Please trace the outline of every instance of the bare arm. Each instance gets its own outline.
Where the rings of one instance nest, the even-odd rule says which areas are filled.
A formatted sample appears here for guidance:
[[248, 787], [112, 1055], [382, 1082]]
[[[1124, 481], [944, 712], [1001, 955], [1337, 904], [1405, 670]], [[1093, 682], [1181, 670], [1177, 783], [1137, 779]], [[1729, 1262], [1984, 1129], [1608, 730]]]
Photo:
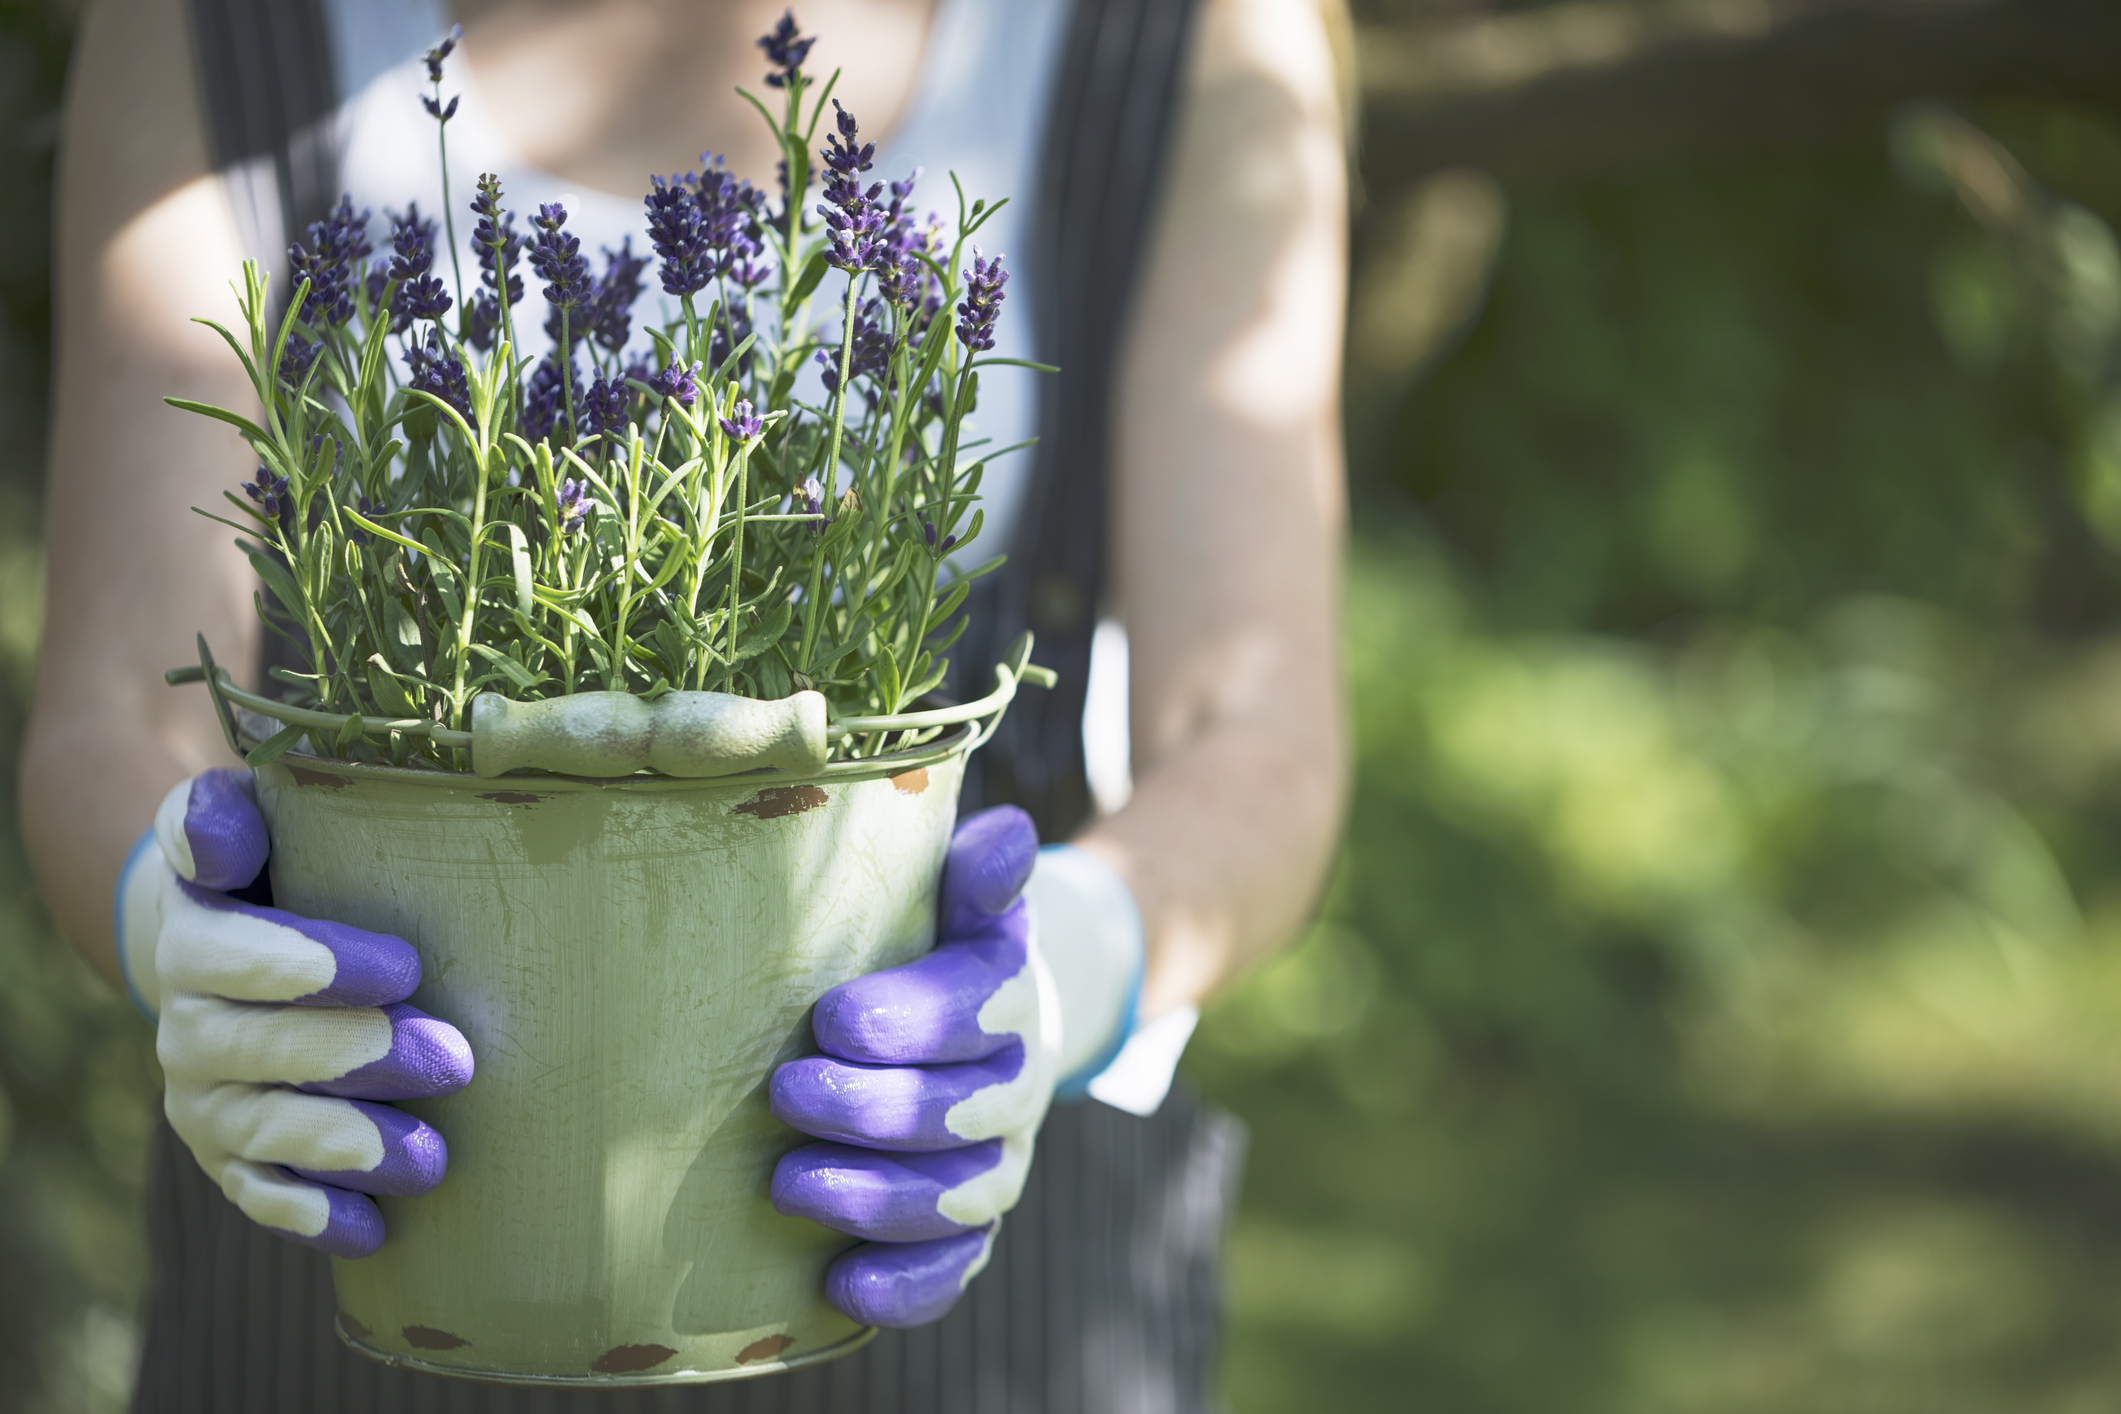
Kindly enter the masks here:
[[1078, 842], [1118, 868], [1142, 907], [1150, 943], [1143, 1016], [1199, 998], [1292, 935], [1313, 905], [1331, 854], [1345, 795], [1345, 734], [1338, 654], [1338, 578], [1344, 507], [1337, 393], [1345, 276], [1345, 175], [1330, 50], [1313, 0], [1205, 0], [1170, 179], [1123, 365], [1115, 451], [1114, 586], [1130, 640], [1135, 793], [1127, 808], [1089, 828]]
[[166, 689], [160, 671], [197, 658], [192, 637], [200, 631], [232, 665], [254, 661], [257, 638], [249, 571], [224, 531], [188, 509], [215, 506], [246, 472], [245, 448], [230, 429], [165, 406], [163, 396], [180, 395], [243, 410], [254, 400], [238, 364], [214, 333], [188, 322], [196, 314], [234, 315], [229, 286], [244, 256], [218, 179], [210, 173], [182, 0], [99, 0], [86, 15], [71, 76], [58, 181], [57, 366], [46, 514], [49, 604], [22, 770], [21, 807], [31, 857], [59, 926], [104, 972], [115, 977], [109, 900], [127, 851], [173, 783], [226, 758], [226, 748], [197, 694]]

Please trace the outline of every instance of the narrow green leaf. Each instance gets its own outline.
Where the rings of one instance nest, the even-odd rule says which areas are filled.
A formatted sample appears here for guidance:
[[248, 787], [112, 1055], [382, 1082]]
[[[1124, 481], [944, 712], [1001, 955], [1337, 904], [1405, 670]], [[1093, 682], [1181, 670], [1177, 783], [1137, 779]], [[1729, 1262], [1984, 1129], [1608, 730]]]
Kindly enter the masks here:
[[238, 414], [202, 402], [176, 397], [165, 397], [164, 401], [169, 405], [223, 422], [235, 427], [261, 442], [272, 442], [271, 435], [256, 424]]
[[301, 725], [290, 725], [250, 750], [245, 756], [246, 763], [253, 767], [261, 766], [276, 759], [290, 749], [310, 730]]
[[790, 305], [799, 305], [810, 297], [821, 282], [828, 268], [825, 251], [821, 249], [812, 254], [800, 273], [790, 295]]
[[532, 568], [528, 544], [524, 532], [512, 523], [508, 523], [506, 529], [510, 542], [510, 553], [516, 597], [516, 611], [527, 627], [531, 621], [536, 605], [532, 584]]
[[491, 663], [519, 689], [526, 691], [533, 689], [543, 679], [543, 675], [534, 675], [515, 659], [486, 645], [474, 642], [470, 646], [472, 651]]

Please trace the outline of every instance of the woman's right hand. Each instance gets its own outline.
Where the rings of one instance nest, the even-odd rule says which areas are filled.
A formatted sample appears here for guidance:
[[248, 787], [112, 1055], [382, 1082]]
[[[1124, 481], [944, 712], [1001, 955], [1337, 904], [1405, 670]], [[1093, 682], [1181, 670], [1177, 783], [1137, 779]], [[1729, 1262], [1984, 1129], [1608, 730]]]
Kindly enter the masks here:
[[343, 1258], [370, 1255], [384, 1239], [382, 1218], [369, 1194], [414, 1195], [430, 1191], [444, 1176], [448, 1150], [439, 1132], [383, 1102], [447, 1094], [463, 1087], [474, 1075], [471, 1048], [457, 1029], [404, 1003], [421, 981], [415, 950], [398, 938], [244, 903], [223, 892], [253, 883], [264, 867], [270, 845], [247, 770], [221, 769], [197, 775], [172, 790], [120, 876], [117, 901], [118, 957], [145, 1008], [158, 1017], [157, 1053], [166, 1076], [165, 1108], [172, 1127], [231, 1201], [252, 1220], [293, 1240]]

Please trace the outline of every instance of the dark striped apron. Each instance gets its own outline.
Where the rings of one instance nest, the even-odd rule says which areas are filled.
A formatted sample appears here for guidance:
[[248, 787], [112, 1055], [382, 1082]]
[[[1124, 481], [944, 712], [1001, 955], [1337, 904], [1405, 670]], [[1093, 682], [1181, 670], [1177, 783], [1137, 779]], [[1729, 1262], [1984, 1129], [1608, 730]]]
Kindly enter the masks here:
[[[389, 1369], [354, 1354], [336, 1339], [328, 1261], [251, 1225], [226, 1201], [164, 1124], [157, 1132], [148, 1206], [153, 1276], [135, 1410], [143, 1414], [474, 1414], [646, 1411], [811, 1414], [1186, 1414], [1208, 1410], [1218, 1309], [1218, 1248], [1243, 1161], [1243, 1127], [1179, 1089], [1155, 1116], [1141, 1120], [1092, 1102], [1056, 1107], [1044, 1126], [1023, 1200], [1004, 1222], [991, 1264], [946, 1320], [919, 1330], [885, 1333], [853, 1355], [822, 1366], [727, 1384], [594, 1393], [479, 1385]], [[1011, 799], [1033, 812], [1046, 839], [1065, 838], [1089, 811], [1080, 733], [1091, 634], [1103, 579], [1110, 380], [1153, 210], [1192, 18], [1193, 0], [1076, 0], [1050, 117], [1030, 272], [1044, 359], [1063, 367], [1044, 394], [1036, 469], [1007, 570], [982, 583], [958, 663], [986, 664], [1020, 627], [1038, 631], [1040, 660], [1061, 670], [1061, 688], [1020, 701], [968, 776], [965, 808]], [[266, 237], [293, 241], [338, 193], [330, 130], [336, 107], [326, 27], [316, 0], [190, 0], [214, 150], [245, 222]]]

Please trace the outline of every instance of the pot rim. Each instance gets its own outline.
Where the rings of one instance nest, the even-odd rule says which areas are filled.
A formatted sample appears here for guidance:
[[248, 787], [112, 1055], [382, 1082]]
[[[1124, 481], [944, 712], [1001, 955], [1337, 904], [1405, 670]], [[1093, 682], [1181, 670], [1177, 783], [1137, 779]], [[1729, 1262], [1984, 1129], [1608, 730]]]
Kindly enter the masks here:
[[[612, 789], [657, 792], [711, 788], [750, 790], [787, 786], [847, 784], [902, 775], [971, 753], [992, 733], [974, 721], [947, 728], [935, 740], [888, 754], [829, 763], [817, 772], [793, 772], [771, 767], [713, 777], [675, 777], [645, 771], [619, 777], [574, 776], [528, 768], [491, 778], [472, 772], [348, 762], [289, 749], [252, 770], [283, 763], [307, 772], [341, 775], [357, 780], [458, 789], [476, 788], [483, 795], [510, 791], [563, 792]], [[271, 720], [241, 707], [237, 711], [237, 737], [254, 745], [272, 734], [259, 734], [257, 723]]]
[[[723, 781], [744, 778], [799, 782], [870, 779], [881, 773], [876, 768], [895, 761], [906, 771], [976, 749], [992, 738], [1024, 681], [1050, 688], [1058, 681], [1052, 670], [1029, 663], [1034, 637], [1028, 630], [1019, 633], [995, 671], [995, 689], [977, 701], [930, 710], [875, 717], [850, 716], [827, 721], [827, 739], [847, 742], [861, 736], [880, 742], [892, 734], [917, 735], [919, 740], [892, 753], [830, 761], [812, 772], [771, 769], [724, 776], [679, 778], [640, 773], [619, 777], [580, 777], [551, 773], [532, 777], [376, 766], [303, 753], [304, 759], [334, 766], [425, 777], [469, 777], [481, 780], [545, 779], [605, 784], [646, 780]], [[395, 737], [401, 730], [450, 748], [473, 750], [472, 735], [423, 720], [388, 721], [355, 715], [335, 715], [273, 702], [240, 689], [214, 660], [202, 634], [197, 637], [201, 663], [167, 671], [163, 677], [170, 686], [204, 682], [229, 748], [254, 769], [289, 753], [305, 735], [314, 738], [319, 730]], [[255, 725], [267, 721], [285, 724], [276, 732]]]

